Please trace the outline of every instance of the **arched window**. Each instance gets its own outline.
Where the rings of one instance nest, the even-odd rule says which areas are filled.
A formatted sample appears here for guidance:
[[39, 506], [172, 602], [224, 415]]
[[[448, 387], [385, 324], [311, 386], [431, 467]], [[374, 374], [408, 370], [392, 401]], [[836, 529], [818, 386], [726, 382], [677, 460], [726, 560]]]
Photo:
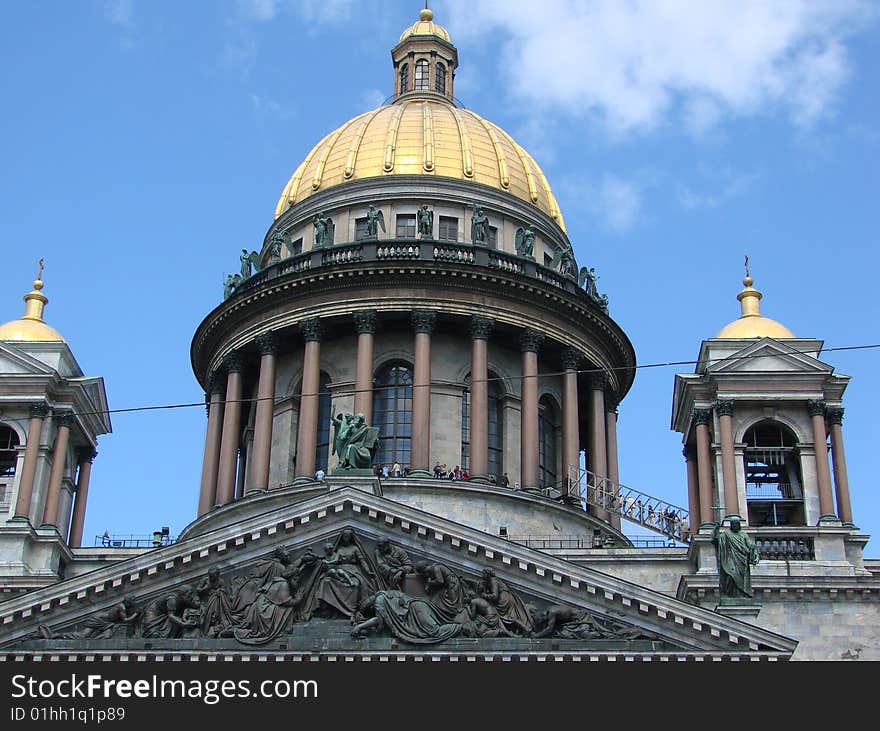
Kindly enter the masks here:
[[9, 427], [4, 425], [0, 425], [0, 478], [5, 477], [11, 477], [15, 475], [17, 460], [17, 452], [16, 448], [19, 444], [19, 439], [17, 433]]
[[408, 88], [409, 64], [404, 63], [400, 68], [399, 75], [399, 94], [403, 94], [407, 92]]
[[445, 94], [446, 92], [446, 68], [445, 64], [437, 62], [436, 69], [435, 90], [440, 93]]
[[[499, 481], [503, 473], [503, 427], [504, 391], [496, 375], [490, 372], [488, 387], [488, 473], [495, 476]], [[461, 468], [470, 471], [470, 401], [471, 393], [470, 386], [471, 378], [469, 374], [465, 380], [468, 386], [462, 393]]]
[[408, 365], [396, 364], [387, 366], [377, 373], [374, 384], [373, 411], [373, 425], [379, 428], [380, 448], [377, 456], [378, 464], [386, 464], [390, 466], [395, 462], [399, 462], [402, 466], [409, 466], [411, 458], [412, 406], [412, 370]]
[[557, 410], [552, 400], [546, 395], [539, 401], [539, 418], [538, 427], [539, 449], [539, 483], [542, 488], [560, 488], [557, 473]]
[[744, 453], [746, 487], [749, 521], [750, 525], [804, 525], [803, 490], [796, 436], [789, 428], [775, 421], [762, 421], [750, 428], [744, 435], [745, 448]]
[[318, 393], [318, 406], [315, 467], [326, 471], [328, 467], [332, 410], [332, 400], [329, 388], [331, 380], [328, 374], [321, 371]]
[[414, 90], [427, 90], [429, 87], [429, 62], [424, 59], [420, 59], [415, 63], [414, 86]]

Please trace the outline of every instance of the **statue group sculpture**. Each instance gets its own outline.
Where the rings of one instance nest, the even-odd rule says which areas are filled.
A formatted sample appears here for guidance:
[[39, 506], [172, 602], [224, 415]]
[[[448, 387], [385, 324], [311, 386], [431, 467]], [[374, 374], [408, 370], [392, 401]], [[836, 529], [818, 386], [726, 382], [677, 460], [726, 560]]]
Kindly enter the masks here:
[[149, 599], [140, 610], [129, 595], [116, 604], [85, 619], [72, 631], [54, 632], [44, 624], [39, 627], [40, 639], [87, 640], [113, 637], [124, 631], [127, 636], [161, 639], [198, 638], [235, 641], [247, 645], [263, 645], [283, 635], [297, 635], [297, 627], [313, 621], [347, 620], [353, 639], [384, 632], [408, 644], [433, 644], [459, 637], [481, 638], [640, 639], [652, 638], [648, 632], [596, 616], [584, 609], [554, 604], [540, 609], [526, 603], [489, 567], [477, 578], [466, 578], [445, 563], [425, 560], [413, 563], [405, 549], [380, 536], [372, 552], [368, 550], [354, 530], [346, 528], [323, 546], [323, 556], [306, 547], [296, 558], [282, 546], [229, 580], [214, 566], [198, 584], [182, 586]]
[[719, 592], [721, 604], [747, 604], [752, 601], [751, 574], [750, 567], [757, 564], [759, 560], [756, 544], [741, 528], [741, 520], [737, 517], [731, 517], [729, 530], [721, 531], [716, 524], [714, 539], [716, 545], [719, 575]]
[[584, 288], [588, 297], [594, 302], [607, 314], [608, 312], [608, 299], [607, 294], [601, 294], [598, 292], [597, 285], [598, 276], [593, 268], [582, 267], [579, 272], [578, 281], [579, 286]]
[[490, 231], [489, 220], [482, 208], [477, 203], [473, 203], [473, 212], [471, 218], [471, 238], [474, 245], [488, 246]]
[[331, 421], [334, 428], [333, 451], [339, 458], [339, 470], [369, 470], [379, 446], [379, 428], [367, 426], [363, 412], [355, 415], [348, 413], [335, 416]]
[[534, 253], [535, 231], [533, 225], [518, 228], [515, 235], [515, 249], [517, 256], [534, 260]]
[[332, 219], [324, 214], [323, 212], [319, 212], [313, 219], [314, 231], [314, 248], [320, 248], [326, 246], [333, 246], [335, 237], [335, 225]]
[[433, 239], [433, 211], [430, 210], [427, 204], [422, 204], [418, 210], [417, 215], [417, 227], [419, 235], [421, 239]]
[[377, 239], [380, 227], [384, 234], [386, 230], [383, 212], [371, 204], [368, 208], [366, 215], [366, 219], [365, 238], [370, 239]]

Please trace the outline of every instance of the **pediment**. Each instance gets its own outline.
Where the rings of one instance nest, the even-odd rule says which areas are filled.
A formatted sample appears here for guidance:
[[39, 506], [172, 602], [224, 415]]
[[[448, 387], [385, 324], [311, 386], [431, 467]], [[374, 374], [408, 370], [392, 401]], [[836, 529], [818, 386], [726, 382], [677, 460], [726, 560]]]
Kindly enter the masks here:
[[[788, 659], [796, 646], [796, 641], [600, 572], [574, 564], [350, 487], [345, 487], [283, 508], [252, 513], [250, 517], [53, 586], [0, 603], [0, 644], [10, 653], [101, 651], [111, 653], [213, 653], [270, 652], [360, 655], [372, 652], [456, 652], [519, 655], [560, 652], [588, 656], [646, 655]], [[398, 577], [376, 556], [378, 542], [384, 539], [416, 569], [422, 562], [443, 567], [463, 584], [462, 614], [455, 616], [455, 593], [445, 594], [447, 583], [428, 588], [424, 571], [405, 570], [398, 589], [394, 583]], [[352, 624], [343, 610], [366, 598], [353, 588], [358, 583], [374, 601], [363, 606], [364, 637], [351, 637]], [[178, 631], [167, 615], [174, 610], [192, 625]], [[213, 624], [204, 618], [210, 605], [218, 618]], [[557, 620], [554, 628], [546, 621], [551, 614]], [[134, 602], [118, 609], [126, 596]], [[39, 626], [49, 628], [39, 640]], [[193, 594], [203, 597], [197, 609]], [[223, 616], [238, 617], [224, 625]], [[206, 581], [212, 568], [218, 577]], [[353, 545], [361, 558], [352, 559]]]
[[721, 360], [715, 362], [706, 369], [711, 375], [759, 373], [764, 374], [777, 372], [789, 375], [793, 373], [804, 374], [818, 374], [825, 375], [834, 372], [832, 367], [809, 355], [771, 338], [764, 338]]
[[55, 370], [48, 365], [30, 355], [7, 343], [8, 344], [0, 344], [0, 373], [7, 375], [21, 374], [26, 375], [41, 375], [50, 376], [55, 374]]

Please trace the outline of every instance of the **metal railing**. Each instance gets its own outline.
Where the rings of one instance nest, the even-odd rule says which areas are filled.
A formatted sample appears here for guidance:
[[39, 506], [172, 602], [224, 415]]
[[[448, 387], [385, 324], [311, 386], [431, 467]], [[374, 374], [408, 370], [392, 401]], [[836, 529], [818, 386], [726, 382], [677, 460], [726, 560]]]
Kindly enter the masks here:
[[587, 470], [578, 470], [576, 487], [581, 498], [590, 506], [602, 509], [666, 537], [672, 540], [686, 543], [690, 541], [689, 513], [685, 508], [597, 475]]
[[762, 482], [746, 481], [746, 496], [750, 499], [779, 500], [802, 500], [802, 495], [798, 487], [786, 482], [779, 482], [775, 481], [767, 482]]
[[755, 540], [760, 560], [815, 560], [815, 549], [813, 537], [809, 536], [783, 536], [772, 538], [756, 538]]
[[176, 540], [168, 536], [160, 536], [157, 541], [156, 535], [104, 535], [94, 537], [94, 547], [121, 548], [153, 548], [171, 545]]
[[[511, 536], [506, 538], [510, 541], [531, 548], [541, 550], [560, 550], [604, 548], [602, 536], [576, 536], [572, 535], [552, 536], [528, 536]], [[675, 541], [658, 537], [639, 536], [635, 537], [628, 537], [633, 547], [638, 548], [662, 548], [675, 547]], [[613, 547], [620, 548], [619, 544]]]

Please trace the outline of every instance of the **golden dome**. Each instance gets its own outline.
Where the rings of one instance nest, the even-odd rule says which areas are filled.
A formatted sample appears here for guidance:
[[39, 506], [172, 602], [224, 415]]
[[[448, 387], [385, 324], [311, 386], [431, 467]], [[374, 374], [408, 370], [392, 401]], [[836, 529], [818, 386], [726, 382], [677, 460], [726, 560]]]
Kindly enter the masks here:
[[[19, 319], [0, 325], [0, 341], [37, 342], [65, 342], [64, 338], [56, 330], [45, 323], [42, 318], [43, 309], [49, 300], [39, 291], [44, 287], [39, 274], [33, 285], [33, 290], [23, 297], [26, 304], [24, 315]], [[41, 258], [40, 263], [40, 274], [43, 266]]]
[[419, 12], [419, 21], [418, 21], [403, 31], [399, 40], [401, 42], [413, 36], [435, 36], [440, 38], [448, 43], [450, 42], [450, 36], [447, 30], [442, 26], [433, 22], [433, 13], [428, 7]]
[[564, 220], [546, 178], [534, 159], [503, 130], [469, 110], [457, 108], [447, 101], [415, 97], [403, 99], [356, 117], [322, 139], [293, 174], [280, 197], [275, 214], [276, 219], [291, 206], [320, 191], [346, 182], [390, 175], [428, 175], [481, 183], [505, 192], [531, 203], [553, 219], [565, 230]]
[[776, 321], [761, 315], [759, 303], [762, 297], [762, 293], [752, 287], [753, 279], [747, 274], [743, 281], [744, 288], [737, 297], [741, 304], [741, 317], [725, 326], [716, 336], [716, 338], [760, 338], [764, 337], [777, 338], [794, 338], [795, 336], [788, 328]]

